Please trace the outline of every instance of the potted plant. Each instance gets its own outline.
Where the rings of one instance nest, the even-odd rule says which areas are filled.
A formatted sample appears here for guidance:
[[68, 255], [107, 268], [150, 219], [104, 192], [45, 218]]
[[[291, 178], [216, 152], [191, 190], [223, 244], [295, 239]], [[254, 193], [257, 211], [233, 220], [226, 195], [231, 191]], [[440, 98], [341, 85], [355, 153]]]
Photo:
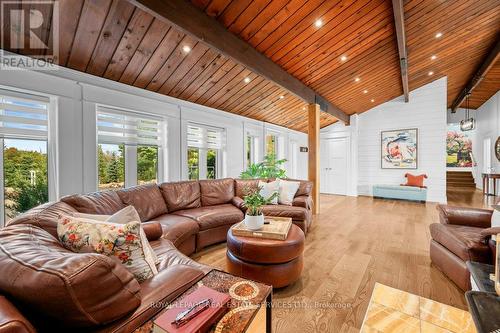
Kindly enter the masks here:
[[246, 194], [243, 199], [246, 210], [245, 218], [244, 222], [247, 228], [251, 230], [259, 230], [264, 224], [264, 215], [262, 211], [262, 206], [269, 204], [278, 194], [277, 192], [273, 193], [269, 198], [264, 198], [260, 193], [261, 187], [251, 190], [245, 190]]

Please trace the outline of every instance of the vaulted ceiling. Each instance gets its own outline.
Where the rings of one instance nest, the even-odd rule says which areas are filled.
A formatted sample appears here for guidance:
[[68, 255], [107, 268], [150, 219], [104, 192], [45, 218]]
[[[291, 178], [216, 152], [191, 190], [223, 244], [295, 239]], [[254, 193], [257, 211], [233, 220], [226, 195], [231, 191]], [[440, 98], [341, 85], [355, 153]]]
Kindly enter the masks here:
[[[182, 32], [176, 28], [155, 18], [124, 0], [60, 0], [60, 65], [152, 91], [302, 131], [307, 131], [306, 103], [285, 90]], [[245, 41], [348, 114], [360, 113], [402, 94], [400, 71], [391, 0], [192, 0], [193, 4]], [[443, 76], [448, 76], [448, 107], [476, 70], [494, 43], [500, 31], [500, 5], [498, 0], [406, 0], [404, 6], [408, 53], [409, 85], [411, 91]], [[476, 108], [500, 88], [498, 64], [492, 71], [492, 80], [485, 79], [471, 100]], [[332, 116], [323, 112], [320, 126], [325, 127], [337, 120]], [[51, 26], [47, 25], [45, 35], [49, 39]]]

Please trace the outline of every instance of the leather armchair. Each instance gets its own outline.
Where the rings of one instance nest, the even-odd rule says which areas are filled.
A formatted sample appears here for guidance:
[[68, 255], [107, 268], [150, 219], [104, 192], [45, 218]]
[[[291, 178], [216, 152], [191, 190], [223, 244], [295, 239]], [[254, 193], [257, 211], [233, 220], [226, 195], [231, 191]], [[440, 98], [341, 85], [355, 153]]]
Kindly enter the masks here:
[[430, 226], [430, 230], [432, 239], [430, 245], [430, 255], [432, 263], [439, 269], [460, 288], [465, 291], [471, 289], [470, 280], [470, 274], [464, 262], [469, 260], [486, 263], [492, 263], [493, 259], [492, 251], [487, 241], [487, 235], [481, 233], [491, 226], [491, 222], [492, 210], [449, 206], [447, 205], [438, 205], [437, 209], [439, 213], [440, 223], [435, 223]]

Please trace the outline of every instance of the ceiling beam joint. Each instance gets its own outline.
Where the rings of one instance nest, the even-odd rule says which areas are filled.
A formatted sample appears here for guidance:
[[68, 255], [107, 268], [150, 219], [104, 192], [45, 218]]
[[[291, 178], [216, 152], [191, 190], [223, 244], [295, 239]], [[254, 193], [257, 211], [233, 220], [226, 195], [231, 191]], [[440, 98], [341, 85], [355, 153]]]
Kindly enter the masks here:
[[451, 112], [454, 113], [467, 97], [471, 95], [473, 91], [485, 77], [486, 75], [500, 57], [500, 35], [499, 35], [493, 47], [485, 58], [481, 64], [478, 69], [467, 83], [460, 93], [453, 102], [451, 106]]
[[395, 22], [396, 35], [397, 39], [398, 50], [400, 61], [400, 66], [401, 76], [404, 98], [406, 103], [409, 103], [408, 62], [407, 52], [405, 27], [404, 20], [404, 13], [403, 0], [392, 0], [393, 10]]

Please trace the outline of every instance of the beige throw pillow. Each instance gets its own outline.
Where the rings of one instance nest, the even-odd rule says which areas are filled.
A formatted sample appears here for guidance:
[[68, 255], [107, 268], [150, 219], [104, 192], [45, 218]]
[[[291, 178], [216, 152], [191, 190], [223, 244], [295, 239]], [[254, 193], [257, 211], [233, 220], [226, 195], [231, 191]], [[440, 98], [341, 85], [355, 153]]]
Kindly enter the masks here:
[[[72, 215], [75, 217], [112, 223], [125, 224], [131, 222], [137, 221], [141, 221], [138, 213], [136, 209], [132, 206], [128, 206], [111, 215], [103, 215], [91, 214], [79, 213], [77, 212]], [[142, 227], [140, 229], [140, 235], [146, 257], [151, 260], [157, 264], [160, 262], [156, 255], [150, 244], [144, 231]]]
[[[267, 183], [260, 181], [259, 180], [258, 187], [262, 189], [260, 189], [260, 193], [266, 200], [270, 198], [274, 193], [278, 193], [279, 191], [279, 181], [277, 180], [272, 182]], [[278, 203], [278, 198], [276, 195], [269, 204], [277, 205]]]
[[105, 255], [118, 261], [124, 265], [135, 277], [140, 282], [150, 278], [158, 273], [154, 262], [147, 258], [145, 255], [140, 235], [141, 226], [140, 222], [136, 221], [124, 224], [110, 223], [64, 215], [59, 217], [57, 231], [59, 239], [65, 248], [77, 253], [96, 253]]
[[291, 206], [294, 198], [299, 188], [300, 184], [300, 182], [289, 181], [283, 180], [279, 180], [279, 196], [278, 200], [279, 204]]

